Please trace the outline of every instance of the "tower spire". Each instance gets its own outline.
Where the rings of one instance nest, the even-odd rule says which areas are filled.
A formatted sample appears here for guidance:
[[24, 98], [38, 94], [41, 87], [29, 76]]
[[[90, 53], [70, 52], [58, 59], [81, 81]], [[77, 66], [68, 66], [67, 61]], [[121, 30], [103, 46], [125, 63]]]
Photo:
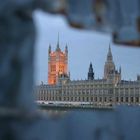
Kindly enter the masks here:
[[109, 42], [109, 52], [111, 52], [111, 47]]
[[65, 53], [68, 54], [68, 47], [66, 43], [65, 49]]
[[88, 75], [88, 80], [93, 80], [94, 78], [94, 74], [93, 69], [91, 61], [90, 63]]
[[58, 40], [57, 44], [59, 45], [59, 31], [58, 34]]
[[104, 79], [109, 79], [111, 74], [115, 72], [115, 65], [113, 61], [113, 55], [112, 57], [111, 46], [109, 42], [109, 46], [107, 55], [107, 59], [105, 63], [104, 70]]
[[49, 43], [49, 47], [48, 52], [50, 55], [51, 51], [51, 45]]
[[111, 46], [109, 42], [109, 47], [107, 57], [107, 61], [112, 61], [113, 59], [111, 50]]
[[119, 72], [121, 75], [121, 67], [120, 65]]
[[57, 46], [56, 51], [60, 51], [59, 42], [59, 33], [58, 31], [58, 35]]

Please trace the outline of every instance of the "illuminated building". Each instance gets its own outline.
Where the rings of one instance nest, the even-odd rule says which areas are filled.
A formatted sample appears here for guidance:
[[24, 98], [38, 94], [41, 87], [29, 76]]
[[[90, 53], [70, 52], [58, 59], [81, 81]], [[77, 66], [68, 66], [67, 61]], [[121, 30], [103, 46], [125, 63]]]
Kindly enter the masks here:
[[[66, 54], [63, 55], [64, 59], [62, 65], [66, 67], [61, 73], [60, 69], [58, 69], [58, 75], [54, 72], [55, 74], [53, 78], [50, 78], [50, 84], [46, 85], [42, 83], [41, 85], [37, 86], [35, 91], [37, 95], [37, 99], [38, 101], [49, 102], [60, 102], [71, 103], [73, 104], [79, 102], [77, 103], [83, 104], [85, 103], [97, 105], [106, 105], [127, 104], [140, 104], [140, 76], [137, 77], [137, 80], [133, 81], [121, 80], [121, 68], [117, 71], [113, 60], [113, 58], [110, 46], [109, 47], [109, 48], [106, 61], [104, 67], [104, 78], [102, 79], [95, 79], [95, 75], [93, 67], [91, 63], [90, 64], [87, 76], [87, 80], [70, 80], [70, 76], [67, 74], [67, 65], [67, 61], [64, 61], [65, 59], [65, 55], [67, 58], [67, 47], [66, 50]], [[57, 52], [61, 52], [58, 45], [55, 53], [62, 54]], [[54, 64], [56, 65], [56, 60], [54, 60]], [[53, 61], [50, 65], [50, 68], [53, 64]], [[51, 52], [49, 48], [49, 55], [50, 53]]]
[[51, 50], [51, 45], [49, 46], [48, 55], [49, 59], [48, 57], [48, 84], [51, 85], [55, 85], [58, 81], [58, 77], [63, 74], [68, 74], [68, 49], [66, 44], [65, 51], [66, 52], [62, 52], [59, 46], [59, 37], [58, 39], [57, 46], [55, 51], [53, 53]]

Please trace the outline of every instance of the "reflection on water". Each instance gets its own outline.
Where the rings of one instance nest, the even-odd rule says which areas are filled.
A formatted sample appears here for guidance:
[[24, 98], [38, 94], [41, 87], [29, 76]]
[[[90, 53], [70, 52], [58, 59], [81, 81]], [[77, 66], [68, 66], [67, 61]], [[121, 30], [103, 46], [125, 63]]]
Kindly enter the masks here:
[[[121, 136], [123, 135], [125, 140], [135, 140], [139, 138], [140, 137], [136, 137], [136, 134], [139, 134], [138, 116], [140, 116], [140, 111], [139, 107], [123, 106], [119, 106], [119, 107], [112, 109], [100, 109], [70, 109], [66, 108], [60, 109], [61, 108], [53, 109], [55, 108], [40, 109], [39, 112], [44, 115], [44, 120], [43, 124], [45, 128], [41, 130], [45, 131], [45, 140], [98, 140], [122, 140]], [[131, 122], [131, 126], [130, 128], [130, 124]]]
[[93, 109], [76, 109], [72, 108], [74, 109], [62, 108], [57, 108], [59, 109], [55, 108], [56, 109], [50, 108], [45, 108], [47, 109], [40, 108], [39, 111], [39, 113], [43, 114], [42, 115], [51, 119], [63, 119], [63, 117], [68, 116], [70, 115], [70, 117], [72, 113], [74, 116], [76, 112], [77, 113], [87, 114], [94, 115], [92, 114], [96, 111], [107, 112], [105, 111], [109, 112], [115, 110], [112, 108], [102, 108], [98, 109], [100, 108], [96, 109], [95, 108]]
[[53, 110], [49, 109], [39, 109], [39, 112], [44, 116], [46, 116], [53, 119], [58, 119], [63, 117], [67, 114], [71, 112], [70, 111], [62, 110], [58, 109], [60, 110], [56, 110], [52, 109]]

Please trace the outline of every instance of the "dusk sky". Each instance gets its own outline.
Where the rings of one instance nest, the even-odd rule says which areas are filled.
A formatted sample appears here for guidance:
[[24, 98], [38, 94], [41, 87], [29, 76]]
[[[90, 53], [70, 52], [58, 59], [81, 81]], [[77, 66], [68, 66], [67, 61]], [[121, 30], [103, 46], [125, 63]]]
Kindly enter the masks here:
[[56, 15], [52, 15], [41, 12], [37, 12], [35, 15], [35, 21], [37, 28], [37, 38], [35, 50], [35, 83], [40, 84], [42, 80], [45, 83], [47, 83], [48, 69], [48, 47], [50, 43], [52, 47], [52, 50], [55, 50], [58, 36], [58, 31], [60, 35], [60, 46], [63, 51], [64, 49], [66, 44], [68, 45], [69, 57], [68, 56], [69, 60], [68, 59], [69, 65], [69, 70], [71, 74], [71, 80], [76, 79], [74, 80], [81, 79], [85, 79], [87, 78], [87, 74], [90, 62], [92, 62], [94, 71], [95, 73], [95, 78], [101, 78], [103, 77], [104, 69], [104, 63], [105, 63], [108, 50], [109, 44], [111, 41], [111, 46], [113, 57], [115, 64], [118, 69], [119, 69], [120, 65], [122, 69], [122, 79], [133, 80], [137, 79], [136, 78], [137, 74], [140, 74], [140, 49], [136, 48], [129, 47], [117, 45], [112, 44], [111, 36], [108, 34], [101, 33], [93, 31], [81, 30], [75, 29], [68, 26], [66, 19], [62, 16]]

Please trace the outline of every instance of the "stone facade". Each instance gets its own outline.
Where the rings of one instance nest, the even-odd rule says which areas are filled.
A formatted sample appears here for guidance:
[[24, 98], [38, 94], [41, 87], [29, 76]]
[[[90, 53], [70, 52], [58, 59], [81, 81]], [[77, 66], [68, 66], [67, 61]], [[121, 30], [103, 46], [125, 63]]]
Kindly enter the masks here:
[[59, 38], [58, 36], [58, 41], [56, 49], [53, 53], [51, 50], [51, 45], [49, 46], [48, 55], [49, 56], [48, 61], [48, 84], [50, 85], [55, 84], [59, 81], [58, 80], [59, 75], [64, 74], [68, 74], [67, 69], [68, 71], [68, 51], [67, 46], [66, 44], [65, 51], [66, 52], [62, 52], [59, 46]]
[[111, 51], [111, 49], [109, 46], [109, 50], [107, 55], [107, 59], [105, 63], [104, 72], [104, 78], [102, 79], [94, 79], [94, 74], [92, 66], [92, 64], [90, 64], [87, 80], [80, 80], [74, 81], [69, 79], [71, 78], [66, 74], [63, 74], [59, 75], [57, 84], [51, 85], [46, 85], [42, 83], [42, 84], [36, 87], [35, 91], [37, 95], [37, 100], [39, 101], [54, 102], [52, 101], [65, 102], [70, 102], [75, 103], [73, 102], [78, 102], [82, 104], [86, 103], [90, 104], [99, 105], [106, 105], [127, 104], [140, 104], [140, 76], [138, 76], [137, 80], [133, 81], [129, 81], [121, 80], [121, 67], [118, 72], [117, 70], [116, 70]]

